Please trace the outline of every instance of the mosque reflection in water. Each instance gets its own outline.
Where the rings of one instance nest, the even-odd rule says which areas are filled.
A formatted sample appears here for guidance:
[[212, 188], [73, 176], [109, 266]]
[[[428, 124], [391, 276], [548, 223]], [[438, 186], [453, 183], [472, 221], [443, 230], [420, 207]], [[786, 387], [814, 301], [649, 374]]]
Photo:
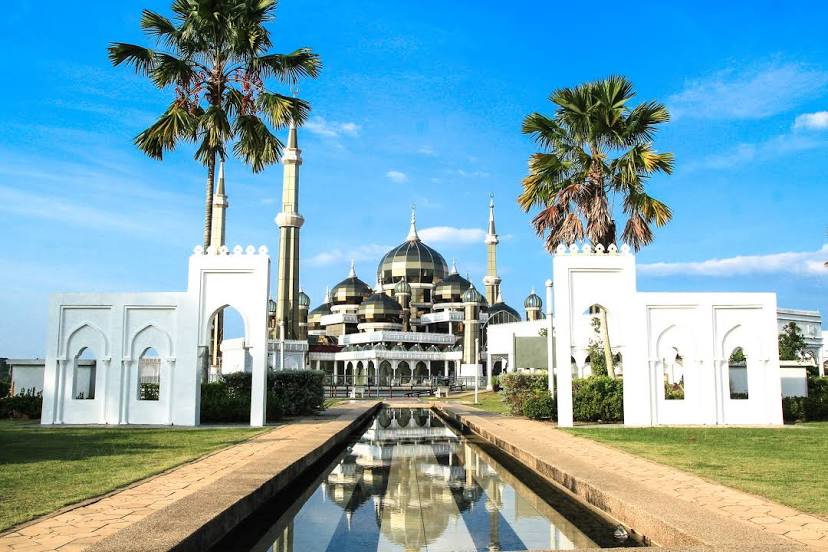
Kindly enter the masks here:
[[324, 550], [346, 551], [383, 550], [430, 551], [558, 549], [594, 547], [594, 543], [527, 487], [504, 469], [475, 445], [458, 436], [437, 417], [427, 409], [384, 409], [292, 519], [286, 523], [276, 539], [260, 543], [255, 549], [282, 552]]

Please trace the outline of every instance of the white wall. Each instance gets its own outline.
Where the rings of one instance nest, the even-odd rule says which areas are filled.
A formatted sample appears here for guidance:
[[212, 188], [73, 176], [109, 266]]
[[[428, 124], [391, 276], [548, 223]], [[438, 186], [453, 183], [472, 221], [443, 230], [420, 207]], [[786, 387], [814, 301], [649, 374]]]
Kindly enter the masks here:
[[41, 393], [43, 389], [43, 383], [45, 360], [34, 360], [26, 359], [22, 360], [8, 359], [7, 362], [11, 369], [11, 378], [12, 384], [15, 394], [19, 394], [25, 391], [28, 392], [34, 388], [34, 393]]
[[808, 395], [807, 382], [807, 372], [806, 368], [797, 366], [783, 366], [780, 368], [781, 378], [782, 397], [804, 397]]
[[[198, 351], [208, 343], [210, 321], [213, 313], [230, 304], [241, 313], [245, 323], [245, 339], [252, 356], [254, 394], [251, 410], [251, 424], [264, 424], [264, 413], [267, 336], [266, 324], [270, 261], [266, 248], [255, 249], [250, 246], [245, 250], [236, 248], [231, 256], [226, 250], [205, 254], [198, 247], [190, 258], [187, 292], [99, 294], [95, 293], [56, 294], [50, 300], [47, 352], [44, 377], [43, 424], [155, 424], [198, 425], [201, 372]], [[160, 356], [160, 391], [158, 400], [138, 400], [139, 364], [142, 354], [151, 347]], [[94, 400], [80, 400], [73, 396], [79, 354], [86, 349], [93, 351], [96, 360]]]

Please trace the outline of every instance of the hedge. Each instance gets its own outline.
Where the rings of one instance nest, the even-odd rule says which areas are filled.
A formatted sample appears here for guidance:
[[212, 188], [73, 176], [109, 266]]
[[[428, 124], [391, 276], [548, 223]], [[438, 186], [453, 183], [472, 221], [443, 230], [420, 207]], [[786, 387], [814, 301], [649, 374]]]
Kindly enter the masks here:
[[41, 417], [42, 403], [42, 396], [40, 392], [35, 393], [33, 388], [28, 390], [23, 390], [20, 394], [0, 398], [0, 419], [38, 419]]
[[808, 397], [786, 397], [782, 399], [783, 415], [784, 422], [798, 422], [828, 420], [828, 377], [808, 377]]
[[623, 380], [604, 376], [593, 376], [573, 381], [573, 415], [575, 420], [594, 422], [623, 422]]
[[533, 396], [547, 391], [548, 384], [546, 371], [532, 373], [526, 372], [513, 372], [501, 375], [500, 381], [504, 394], [504, 399], [509, 408], [510, 414], [515, 415], [524, 415], [524, 402], [529, 398]]
[[556, 411], [555, 400], [548, 391], [544, 391], [528, 397], [524, 402], [523, 409], [523, 415], [531, 419], [551, 419], [556, 418]]
[[[324, 401], [323, 387], [324, 375], [323, 371], [295, 370], [269, 372], [267, 386], [267, 408], [266, 417], [267, 421], [274, 421], [286, 416], [296, 416], [313, 414], [322, 410]], [[201, 395], [201, 422], [247, 422], [250, 418], [251, 387], [252, 375], [247, 373], [236, 373], [223, 376], [219, 381], [202, 384]]]

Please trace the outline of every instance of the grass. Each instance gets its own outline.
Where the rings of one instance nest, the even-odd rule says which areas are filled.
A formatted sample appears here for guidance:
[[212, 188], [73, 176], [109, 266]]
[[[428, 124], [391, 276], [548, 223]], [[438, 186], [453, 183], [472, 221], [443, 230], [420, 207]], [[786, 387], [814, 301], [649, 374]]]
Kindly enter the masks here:
[[439, 398], [428, 398], [427, 400], [437, 401], [470, 405], [485, 411], [504, 415], [508, 415], [508, 407], [500, 394], [492, 391], [480, 391], [478, 394], [479, 404], [474, 404], [474, 393], [459, 397]]
[[103, 494], [196, 458], [212, 451], [243, 441], [265, 430], [248, 428], [184, 429], [105, 428], [43, 428], [35, 422], [0, 421], [0, 531], [61, 507]]
[[828, 515], [828, 471], [824, 465], [828, 454], [828, 421], [776, 428], [577, 428], [566, 431], [601, 442], [660, 463], [667, 464], [741, 490], [766, 497], [799, 510], [823, 516]]

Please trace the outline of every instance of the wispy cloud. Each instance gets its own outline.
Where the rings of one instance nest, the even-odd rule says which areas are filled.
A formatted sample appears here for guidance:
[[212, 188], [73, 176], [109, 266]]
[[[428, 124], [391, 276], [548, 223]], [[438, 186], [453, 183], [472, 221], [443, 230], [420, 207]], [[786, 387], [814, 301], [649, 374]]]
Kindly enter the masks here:
[[344, 122], [328, 121], [322, 117], [313, 117], [304, 124], [304, 128], [313, 134], [330, 138], [338, 138], [342, 136], [358, 136], [361, 129], [360, 125], [353, 122]]
[[385, 176], [392, 181], [396, 183], [402, 183], [408, 181], [408, 176], [403, 172], [396, 170], [390, 170], [386, 172]]
[[693, 262], [663, 262], [638, 264], [638, 270], [643, 274], [655, 276], [693, 275], [702, 276], [729, 277], [759, 274], [784, 274], [828, 276], [828, 271], [823, 264], [828, 258], [828, 244], [824, 244], [819, 250], [802, 252], [785, 252], [762, 255], [749, 255], [715, 259]]
[[434, 156], [435, 152], [433, 148], [429, 145], [422, 145], [417, 151], [419, 154], [427, 156]]
[[460, 228], [448, 226], [437, 226], [422, 229], [418, 231], [419, 235], [423, 241], [431, 243], [464, 244], [475, 243], [477, 244], [482, 243], [485, 237], [485, 233], [482, 229], [476, 228]]
[[788, 111], [804, 101], [817, 95], [828, 87], [828, 71], [809, 67], [803, 64], [775, 62], [747, 68], [730, 68], [699, 79], [687, 82], [683, 90], [669, 97], [667, 104], [674, 117], [709, 119], [759, 119]]
[[725, 170], [739, 167], [749, 163], [760, 161], [766, 162], [793, 153], [828, 147], [828, 140], [823, 138], [793, 134], [781, 134], [773, 137], [765, 141], [757, 143], [745, 143], [739, 144], [729, 150], [704, 157], [696, 161], [687, 161], [682, 170], [691, 171], [706, 169]]
[[[330, 266], [338, 264], [343, 267], [343, 278], [347, 271], [347, 265], [353, 259], [357, 264], [357, 273], [360, 273], [359, 261], [369, 261], [376, 263], [380, 257], [390, 250], [392, 246], [377, 244], [367, 244], [354, 247], [339, 247], [319, 252], [309, 257], [306, 261], [308, 265], [317, 267], [324, 266]], [[373, 265], [371, 265], [368, 270], [363, 270], [364, 274], [373, 274]]]
[[804, 129], [811, 130], [823, 130], [828, 129], [828, 111], [820, 111], [818, 112], [802, 114], [796, 117], [793, 127], [796, 130]]
[[459, 169], [455, 169], [450, 173], [464, 178], [485, 178], [490, 176], [490, 173], [480, 170], [471, 170]]

